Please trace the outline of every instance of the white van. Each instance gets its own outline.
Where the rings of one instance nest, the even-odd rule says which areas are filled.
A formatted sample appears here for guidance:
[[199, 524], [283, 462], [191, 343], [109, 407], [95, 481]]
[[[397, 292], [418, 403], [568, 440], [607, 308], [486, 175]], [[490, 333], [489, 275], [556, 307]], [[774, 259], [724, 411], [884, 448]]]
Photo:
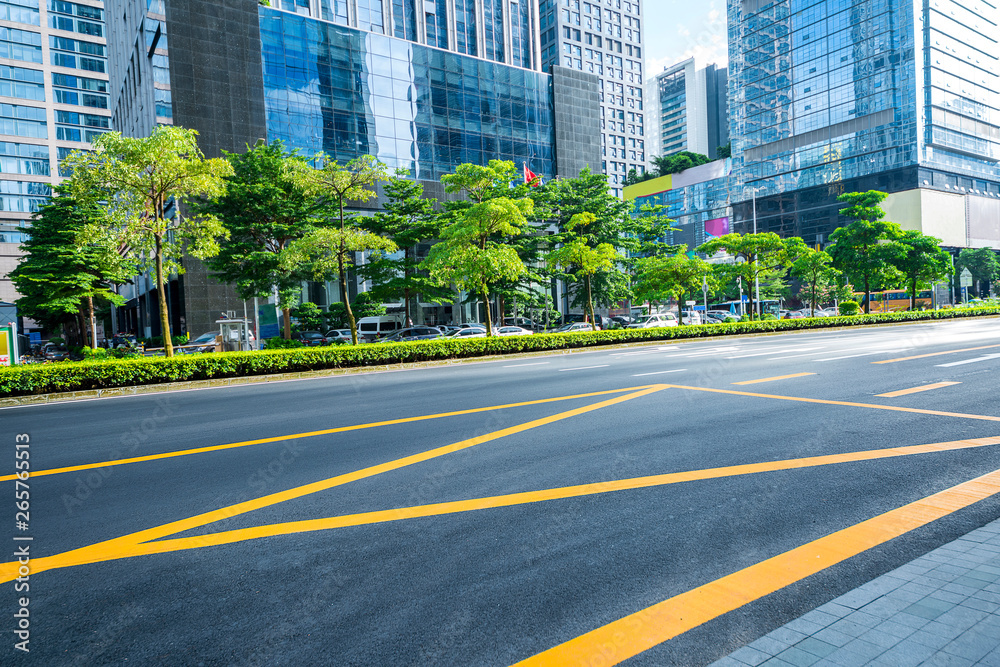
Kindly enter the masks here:
[[390, 315], [363, 317], [358, 322], [358, 336], [364, 338], [366, 342], [373, 342], [403, 328], [402, 316]]
[[640, 317], [636, 322], [629, 324], [627, 328], [645, 328], [668, 327], [678, 326], [677, 317], [673, 312], [666, 312], [668, 313], [656, 314]]

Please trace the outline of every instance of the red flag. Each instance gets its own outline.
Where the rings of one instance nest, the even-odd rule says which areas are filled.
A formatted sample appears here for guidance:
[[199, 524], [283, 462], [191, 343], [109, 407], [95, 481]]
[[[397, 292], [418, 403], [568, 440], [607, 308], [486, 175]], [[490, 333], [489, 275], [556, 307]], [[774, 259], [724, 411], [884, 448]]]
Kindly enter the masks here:
[[523, 163], [524, 181], [525, 184], [531, 184], [531, 187], [537, 187], [541, 184], [538, 176], [533, 172], [527, 168], [526, 163]]

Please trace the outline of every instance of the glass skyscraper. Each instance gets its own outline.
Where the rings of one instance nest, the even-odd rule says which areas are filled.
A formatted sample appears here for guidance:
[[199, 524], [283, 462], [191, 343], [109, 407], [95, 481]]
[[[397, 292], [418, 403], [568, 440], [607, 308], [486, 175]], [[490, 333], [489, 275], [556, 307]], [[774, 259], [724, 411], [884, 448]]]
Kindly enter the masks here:
[[848, 3], [829, 0], [729, 0], [730, 105], [734, 166], [733, 209], [738, 231], [750, 229], [755, 208], [759, 230], [803, 237], [809, 243], [826, 243], [831, 231], [845, 222], [838, 214], [838, 194], [874, 189], [892, 193], [884, 206], [890, 220], [941, 238], [950, 247], [1000, 246], [1000, 12], [995, 3], [978, 0], [962, 3], [947, 0], [856, 0]]
[[58, 162], [73, 150], [88, 148], [91, 140], [110, 128], [109, 93], [104, 7], [102, 2], [90, 0], [71, 2], [60, 0], [0, 0], [0, 170], [0, 301], [14, 301], [17, 296], [7, 276], [21, 257], [19, 246], [26, 236], [31, 217], [50, 198], [52, 186], [60, 180]]
[[699, 68], [692, 57], [667, 68], [647, 81], [645, 92], [646, 113], [649, 118], [647, 125], [647, 144], [651, 157], [669, 155], [684, 151], [689, 151], [703, 154], [714, 160], [717, 156], [717, 149], [728, 144], [727, 81], [726, 69], [713, 64]]

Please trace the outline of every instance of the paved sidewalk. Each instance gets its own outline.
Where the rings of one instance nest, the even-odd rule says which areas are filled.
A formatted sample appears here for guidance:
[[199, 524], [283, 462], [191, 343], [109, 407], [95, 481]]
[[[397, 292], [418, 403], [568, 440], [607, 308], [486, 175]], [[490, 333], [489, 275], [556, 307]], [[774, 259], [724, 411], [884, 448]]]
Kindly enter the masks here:
[[962, 667], [974, 665], [1000, 667], [1000, 519], [943, 546], [808, 613], [714, 663], [712, 667], [854, 666], [869, 665], [904, 667], [921, 665]]

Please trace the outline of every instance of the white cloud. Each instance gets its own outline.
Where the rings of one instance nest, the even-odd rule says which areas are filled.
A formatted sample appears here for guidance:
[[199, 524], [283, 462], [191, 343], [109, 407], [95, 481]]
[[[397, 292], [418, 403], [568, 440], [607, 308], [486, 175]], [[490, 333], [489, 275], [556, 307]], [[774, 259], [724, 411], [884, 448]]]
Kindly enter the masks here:
[[715, 7], [715, 2], [710, 2], [708, 11], [696, 26], [677, 23], [673, 27], [673, 35], [669, 30], [656, 30], [648, 19], [646, 27], [646, 70], [649, 77], [654, 76], [665, 68], [692, 57], [702, 66], [713, 63], [724, 67], [728, 62], [728, 43], [726, 14]]

